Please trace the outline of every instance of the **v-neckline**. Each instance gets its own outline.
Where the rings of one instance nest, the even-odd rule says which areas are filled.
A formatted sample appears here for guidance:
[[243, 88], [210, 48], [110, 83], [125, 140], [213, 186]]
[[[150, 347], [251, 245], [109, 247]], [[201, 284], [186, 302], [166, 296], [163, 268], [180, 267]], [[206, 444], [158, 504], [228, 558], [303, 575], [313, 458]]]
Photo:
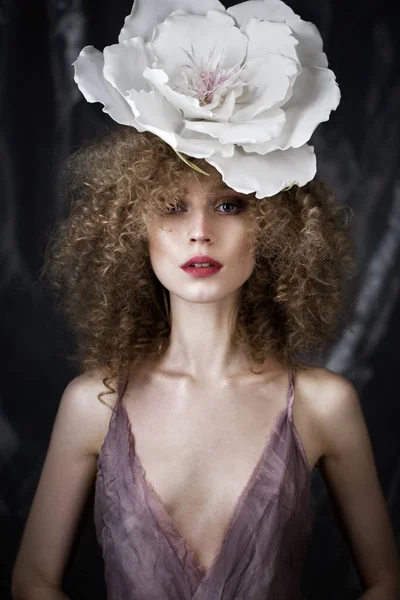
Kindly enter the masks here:
[[[136, 451], [136, 445], [131, 422], [125, 406], [120, 397], [118, 407], [121, 407], [124, 415], [128, 437], [130, 453], [139, 468], [142, 477], [142, 481], [147, 493], [151, 495], [169, 528], [173, 530], [185, 548], [186, 552], [186, 561], [188, 556], [192, 566], [198, 575], [199, 582], [198, 586], [193, 595], [193, 600], [199, 589], [211, 575], [222, 556], [234, 525], [238, 517], [244, 509], [247, 500], [256, 482], [262, 464], [268, 452], [278, 426], [283, 417], [287, 415], [289, 404], [289, 397], [291, 390], [291, 377], [289, 371], [289, 383], [286, 396], [286, 405], [277, 415], [274, 419], [270, 428], [266, 435], [266, 440], [260, 456], [235, 504], [227, 529], [219, 547], [218, 551], [211, 564], [208, 568], [204, 568], [199, 562], [195, 552], [190, 547], [187, 541], [174, 524], [161, 498], [151, 483], [147, 478], [145, 469], [139, 456]], [[161, 524], [156, 520], [164, 537], [166, 536]], [[175, 555], [184, 571], [184, 566], [175, 552]]]

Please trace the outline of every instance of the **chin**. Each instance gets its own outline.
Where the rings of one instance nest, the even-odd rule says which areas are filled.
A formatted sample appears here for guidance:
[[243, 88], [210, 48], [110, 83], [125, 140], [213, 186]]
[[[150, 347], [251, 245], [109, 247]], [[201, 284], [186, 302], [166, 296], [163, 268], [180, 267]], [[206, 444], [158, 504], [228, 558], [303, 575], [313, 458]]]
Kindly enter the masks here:
[[230, 287], [229, 289], [220, 289], [223, 287], [218, 285], [219, 289], [207, 289], [204, 285], [204, 289], [190, 290], [178, 290], [176, 291], [172, 290], [171, 293], [188, 302], [197, 303], [210, 303], [222, 301], [228, 297], [239, 293], [241, 288], [242, 283], [240, 286], [234, 288]]

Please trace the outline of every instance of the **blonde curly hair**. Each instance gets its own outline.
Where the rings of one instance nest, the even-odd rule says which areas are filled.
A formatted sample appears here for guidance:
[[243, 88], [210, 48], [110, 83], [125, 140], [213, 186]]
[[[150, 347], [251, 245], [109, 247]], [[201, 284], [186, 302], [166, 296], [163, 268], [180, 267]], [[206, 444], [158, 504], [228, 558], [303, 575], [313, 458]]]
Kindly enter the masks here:
[[[68, 217], [51, 231], [43, 270], [60, 300], [76, 335], [78, 351], [73, 357], [80, 362], [82, 372], [100, 368], [104, 375], [103, 383], [110, 392], [115, 392], [115, 383], [143, 360], [160, 358], [168, 345], [170, 326], [165, 304], [165, 289], [155, 276], [150, 263], [147, 239], [147, 224], [161, 216], [167, 205], [176, 205], [190, 178], [205, 178], [187, 166], [165, 142], [150, 133], [139, 133], [131, 127], [120, 126], [71, 155], [64, 164], [63, 173], [70, 200]], [[343, 299], [344, 281], [354, 273], [354, 253], [348, 230], [349, 219], [346, 207], [337, 205], [334, 193], [321, 182], [314, 180], [302, 187], [294, 186], [288, 191], [258, 200], [252, 193], [246, 196], [255, 253], [255, 269], [242, 287], [233, 342], [244, 350], [253, 365], [262, 365], [271, 353], [283, 364], [291, 368], [304, 368], [304, 364], [295, 356], [299, 353], [321, 347], [329, 340], [337, 339], [336, 328], [345, 313]], [[190, 159], [205, 171], [211, 167], [202, 159]]]

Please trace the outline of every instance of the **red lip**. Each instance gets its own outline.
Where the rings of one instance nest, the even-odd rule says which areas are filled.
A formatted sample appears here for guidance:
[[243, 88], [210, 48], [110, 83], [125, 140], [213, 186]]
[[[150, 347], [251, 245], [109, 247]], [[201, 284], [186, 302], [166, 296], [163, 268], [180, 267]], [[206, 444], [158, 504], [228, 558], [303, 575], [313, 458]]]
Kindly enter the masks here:
[[220, 263], [215, 259], [207, 255], [197, 255], [192, 257], [187, 261], [183, 264], [182, 263], [181, 268], [189, 267], [191, 265], [189, 264], [200, 263], [209, 263], [217, 267], [222, 267], [222, 264]]

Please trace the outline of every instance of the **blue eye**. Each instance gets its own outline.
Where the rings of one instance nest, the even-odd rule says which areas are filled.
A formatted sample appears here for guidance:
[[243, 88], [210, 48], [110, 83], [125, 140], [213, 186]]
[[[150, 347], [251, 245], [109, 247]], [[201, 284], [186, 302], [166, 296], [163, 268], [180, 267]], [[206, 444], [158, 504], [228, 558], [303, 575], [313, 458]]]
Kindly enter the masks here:
[[[232, 214], [236, 214], [242, 211], [244, 207], [244, 203], [240, 201], [236, 202], [227, 201], [219, 204], [216, 207], [217, 210], [221, 207], [225, 207], [229, 206], [234, 208], [230, 210], [221, 210], [223, 211], [218, 210], [218, 212], [222, 212], [222, 214], [226, 214], [228, 215]], [[165, 213], [169, 215], [181, 213], [183, 208], [184, 211], [186, 207], [178, 204], [174, 206], [167, 206], [165, 209]]]
[[180, 207], [178, 206], [170, 206], [165, 209], [165, 212], [168, 214], [172, 214], [178, 211], [176, 209]]
[[231, 202], [225, 202], [218, 205], [218, 209], [219, 208], [222, 206], [229, 206], [234, 207], [234, 208], [233, 212], [232, 210], [227, 212], [225, 211], [222, 212], [225, 214], [235, 214], [241, 211], [243, 207], [243, 206], [237, 203]]

